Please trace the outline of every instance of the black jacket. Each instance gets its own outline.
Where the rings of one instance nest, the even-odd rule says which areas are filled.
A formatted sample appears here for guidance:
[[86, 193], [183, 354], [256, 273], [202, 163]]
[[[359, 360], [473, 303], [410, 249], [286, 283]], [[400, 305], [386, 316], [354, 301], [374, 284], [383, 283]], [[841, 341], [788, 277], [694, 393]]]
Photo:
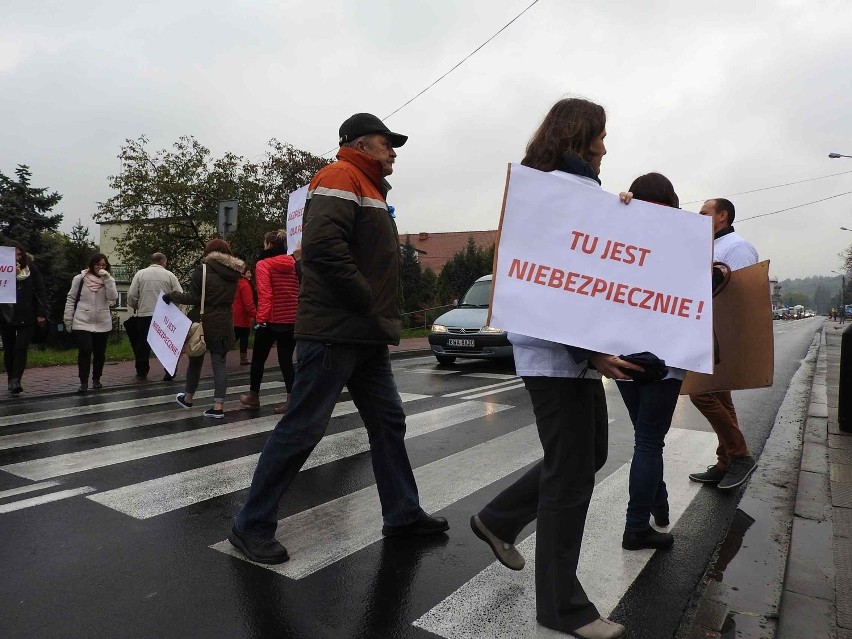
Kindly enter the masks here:
[[16, 281], [16, 304], [0, 304], [0, 323], [5, 323], [11, 326], [21, 327], [35, 325], [38, 317], [46, 317], [47, 297], [43, 280], [39, 271], [35, 265], [29, 264], [30, 274], [26, 279]]

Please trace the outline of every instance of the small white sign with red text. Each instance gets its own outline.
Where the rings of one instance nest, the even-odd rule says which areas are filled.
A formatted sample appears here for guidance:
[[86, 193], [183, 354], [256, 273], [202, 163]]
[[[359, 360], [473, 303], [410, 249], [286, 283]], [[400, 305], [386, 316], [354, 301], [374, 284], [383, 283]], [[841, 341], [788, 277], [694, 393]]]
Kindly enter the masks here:
[[158, 360], [170, 375], [174, 375], [179, 358], [190, 327], [192, 323], [179, 309], [176, 305], [165, 303], [161, 292], [154, 310], [151, 323], [147, 337], [147, 341]]
[[306, 185], [289, 194], [287, 213], [287, 253], [292, 255], [294, 251], [301, 248], [303, 217], [309, 185]]
[[0, 247], [0, 303], [16, 303], [16, 277], [17, 273], [16, 262], [16, 247]]
[[710, 219], [687, 211], [636, 200], [627, 205], [591, 181], [561, 172], [547, 173], [513, 164], [509, 173], [494, 278], [491, 324], [507, 331], [614, 355], [650, 351], [674, 367], [705, 373], [713, 371], [712, 302], [711, 268], [713, 257], [713, 233]]

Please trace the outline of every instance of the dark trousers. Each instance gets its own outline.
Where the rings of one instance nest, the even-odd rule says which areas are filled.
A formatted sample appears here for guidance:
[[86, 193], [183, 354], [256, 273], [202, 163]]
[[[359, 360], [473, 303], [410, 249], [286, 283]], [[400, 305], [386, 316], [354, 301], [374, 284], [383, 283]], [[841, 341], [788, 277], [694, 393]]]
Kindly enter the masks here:
[[73, 334], [78, 347], [78, 375], [81, 383], [86, 384], [91, 370], [93, 380], [100, 380], [104, 368], [107, 339], [111, 332], [94, 332], [74, 330]]
[[249, 340], [251, 328], [249, 327], [239, 327], [235, 326], [234, 329], [235, 337], [239, 344], [239, 349], [240, 353], [246, 353], [248, 349]]
[[668, 507], [668, 495], [664, 478], [663, 449], [666, 435], [669, 430], [682, 382], [675, 378], [652, 383], [630, 382], [618, 382], [617, 385], [627, 408], [634, 427], [634, 451], [630, 471], [628, 504], [625, 530], [632, 532], [644, 531], [650, 527], [649, 521], [651, 510], [655, 507]]
[[246, 535], [255, 539], [271, 539], [276, 532], [278, 504], [292, 481], [325, 433], [335, 405], [345, 384], [367, 430], [373, 468], [384, 523], [388, 525], [405, 525], [423, 517], [415, 480], [405, 446], [405, 415], [393, 375], [387, 346], [364, 346], [299, 340], [296, 346], [298, 369], [288, 409], [271, 434], [261, 453], [245, 503], [236, 517], [235, 526]]
[[3, 343], [4, 363], [8, 379], [15, 379], [20, 380], [26, 367], [28, 348], [33, 336], [35, 328], [34, 326], [13, 326], [3, 323], [0, 327], [0, 335]]
[[255, 332], [255, 337], [252, 355], [250, 373], [250, 390], [259, 394], [264, 373], [265, 364], [273, 345], [276, 344], [278, 360], [288, 394], [293, 393], [294, 367], [292, 362], [295, 345], [294, 335], [292, 327], [284, 329], [265, 327], [258, 327]]
[[134, 353], [136, 375], [142, 377], [147, 376], [150, 370], [150, 365], [149, 361], [151, 354], [151, 348], [147, 341], [147, 337], [152, 319], [152, 316], [137, 316], [137, 322], [138, 332], [132, 345]]
[[608, 443], [608, 424], [605, 394], [601, 380], [549, 377], [523, 377], [530, 396], [544, 453], [543, 459], [491, 501], [478, 515], [488, 529], [505, 542], [514, 543], [523, 528], [536, 518], [536, 611], [538, 623], [563, 632], [570, 632], [599, 618], [599, 612], [589, 600], [576, 575], [586, 517], [595, 482], [595, 472], [605, 465]]

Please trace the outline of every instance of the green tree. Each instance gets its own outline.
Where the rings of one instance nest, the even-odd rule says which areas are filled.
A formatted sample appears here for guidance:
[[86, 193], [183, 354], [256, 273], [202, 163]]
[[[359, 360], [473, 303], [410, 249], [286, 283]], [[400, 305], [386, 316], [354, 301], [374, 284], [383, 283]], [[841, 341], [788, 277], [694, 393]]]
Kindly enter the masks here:
[[49, 214], [62, 198], [58, 192], [51, 192], [46, 188], [38, 188], [31, 186], [32, 173], [27, 165], [18, 165], [15, 171], [17, 180], [0, 173], [0, 239], [10, 239], [20, 242], [32, 255], [39, 255], [43, 253], [42, 233], [56, 231], [62, 219], [62, 214]]
[[402, 297], [401, 306], [403, 313], [413, 313], [421, 308], [422, 296], [421, 284], [422, 270], [417, 254], [408, 235], [405, 243], [401, 248], [400, 284]]
[[455, 254], [444, 266], [437, 282], [437, 297], [440, 302], [445, 304], [461, 297], [470, 285], [480, 277], [491, 273], [494, 253], [494, 245], [485, 251], [476, 245], [472, 237], [469, 237], [467, 245], [465, 249]]
[[123, 221], [128, 225], [120, 251], [124, 263], [135, 268], [146, 266], [151, 253], [157, 249], [169, 257], [170, 267], [181, 277], [186, 277], [200, 257], [205, 243], [217, 234], [218, 203], [223, 200], [239, 200], [238, 229], [226, 237], [235, 253], [253, 262], [262, 249], [261, 238], [265, 232], [284, 227], [287, 199], [290, 192], [305, 184], [329, 161], [273, 139], [262, 161], [253, 162], [229, 152], [218, 159], [192, 136], [182, 136], [170, 148], [154, 152], [149, 150], [147, 137], [142, 136], [134, 140], [128, 139], [118, 155], [122, 165], [122, 173], [108, 178], [115, 195], [98, 204], [96, 222]]

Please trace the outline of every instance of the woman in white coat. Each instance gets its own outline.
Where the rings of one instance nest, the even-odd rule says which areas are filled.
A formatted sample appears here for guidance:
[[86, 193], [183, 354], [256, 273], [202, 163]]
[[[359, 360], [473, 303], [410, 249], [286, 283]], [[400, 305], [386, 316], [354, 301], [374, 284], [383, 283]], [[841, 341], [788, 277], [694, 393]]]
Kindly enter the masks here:
[[100, 381], [105, 361], [107, 338], [112, 329], [112, 318], [110, 310], [110, 303], [118, 299], [115, 279], [111, 275], [109, 262], [104, 254], [98, 252], [89, 259], [88, 267], [74, 277], [67, 298], [64, 313], [64, 322], [67, 329], [72, 331], [78, 346], [78, 371], [80, 382], [78, 393], [87, 393], [89, 374], [91, 368], [93, 389], [99, 389], [103, 386]]

